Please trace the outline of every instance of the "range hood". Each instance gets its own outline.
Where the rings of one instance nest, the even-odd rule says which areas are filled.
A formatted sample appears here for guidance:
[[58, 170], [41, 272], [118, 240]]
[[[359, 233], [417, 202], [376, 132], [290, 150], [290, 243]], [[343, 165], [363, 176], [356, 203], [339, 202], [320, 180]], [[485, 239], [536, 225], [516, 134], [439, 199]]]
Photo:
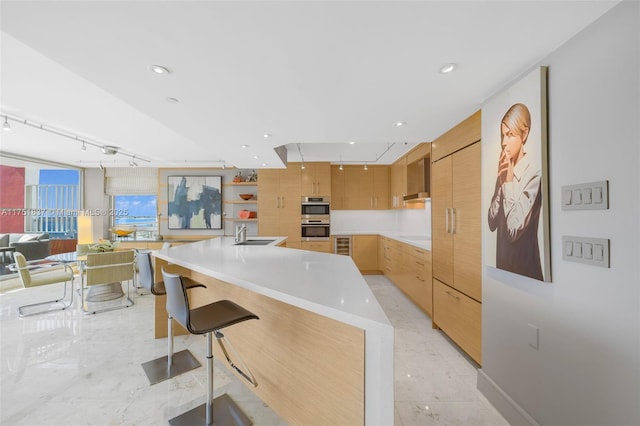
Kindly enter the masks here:
[[409, 203], [414, 202], [423, 202], [430, 198], [430, 158], [426, 157], [407, 165], [407, 190], [408, 194], [403, 197], [404, 201]]
[[417, 192], [419, 193], [409, 194], [404, 196], [403, 199], [406, 202], [422, 202], [428, 199], [430, 199], [430, 193], [426, 192]]

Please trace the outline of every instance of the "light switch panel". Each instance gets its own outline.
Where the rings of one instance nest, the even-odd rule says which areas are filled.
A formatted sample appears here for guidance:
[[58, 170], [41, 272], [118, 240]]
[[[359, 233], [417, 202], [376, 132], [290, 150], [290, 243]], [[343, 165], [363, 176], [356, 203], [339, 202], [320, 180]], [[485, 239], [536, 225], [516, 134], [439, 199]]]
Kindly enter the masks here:
[[562, 243], [564, 248], [563, 253], [563, 260], [610, 268], [610, 257], [609, 253], [610, 247], [610, 239], [577, 237], [573, 236], [562, 236]]
[[562, 201], [561, 205], [563, 210], [597, 210], [609, 208], [608, 195], [608, 181], [593, 182], [581, 184], [561, 186]]

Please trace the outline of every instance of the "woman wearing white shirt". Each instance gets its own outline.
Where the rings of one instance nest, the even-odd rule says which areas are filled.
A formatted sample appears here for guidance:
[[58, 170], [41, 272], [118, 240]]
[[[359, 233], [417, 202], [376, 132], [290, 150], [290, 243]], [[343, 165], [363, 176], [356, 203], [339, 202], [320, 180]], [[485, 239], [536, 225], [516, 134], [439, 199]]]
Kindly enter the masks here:
[[501, 121], [501, 151], [495, 188], [488, 214], [489, 227], [492, 232], [497, 229], [496, 267], [526, 276], [543, 281], [537, 233], [541, 206], [541, 170], [532, 164], [524, 149], [531, 126], [530, 112], [524, 104], [513, 104]]

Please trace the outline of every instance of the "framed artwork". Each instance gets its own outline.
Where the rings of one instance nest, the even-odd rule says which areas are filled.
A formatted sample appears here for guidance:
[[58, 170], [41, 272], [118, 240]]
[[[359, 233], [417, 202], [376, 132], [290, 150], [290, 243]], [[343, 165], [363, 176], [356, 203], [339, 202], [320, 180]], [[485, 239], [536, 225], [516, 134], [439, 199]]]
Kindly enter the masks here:
[[486, 265], [542, 281], [551, 282], [547, 148], [547, 67], [540, 66], [507, 89], [490, 99], [482, 108], [482, 186], [484, 261]]
[[222, 229], [222, 198], [221, 194], [222, 182], [222, 176], [168, 176], [168, 229]]

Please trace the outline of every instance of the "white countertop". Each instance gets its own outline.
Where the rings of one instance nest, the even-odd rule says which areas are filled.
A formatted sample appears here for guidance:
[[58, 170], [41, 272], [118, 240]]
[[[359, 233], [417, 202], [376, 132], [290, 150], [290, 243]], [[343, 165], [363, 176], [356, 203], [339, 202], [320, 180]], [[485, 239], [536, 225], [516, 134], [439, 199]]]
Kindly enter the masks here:
[[424, 236], [390, 232], [382, 232], [374, 231], [370, 232], [364, 231], [332, 230], [331, 234], [334, 236], [347, 235], [378, 235], [397, 240], [404, 243], [426, 250], [431, 251], [431, 236]]
[[384, 425], [393, 424], [394, 400], [393, 374], [394, 352], [394, 331], [392, 325], [351, 258], [346, 256], [294, 249], [275, 246], [286, 238], [261, 236], [247, 239], [276, 239], [272, 244], [264, 246], [235, 246], [233, 237], [221, 237], [154, 251], [154, 256], [172, 263], [289, 304], [365, 330], [365, 425]]
[[233, 237], [223, 237], [206, 240], [155, 251], [154, 255], [162, 259], [287, 303], [362, 328], [367, 328], [365, 322], [373, 322], [385, 326], [390, 326], [390, 322], [350, 257], [310, 251], [293, 249], [275, 246], [286, 238], [261, 236], [247, 238], [259, 240], [276, 239], [272, 244], [263, 246], [235, 246]]

